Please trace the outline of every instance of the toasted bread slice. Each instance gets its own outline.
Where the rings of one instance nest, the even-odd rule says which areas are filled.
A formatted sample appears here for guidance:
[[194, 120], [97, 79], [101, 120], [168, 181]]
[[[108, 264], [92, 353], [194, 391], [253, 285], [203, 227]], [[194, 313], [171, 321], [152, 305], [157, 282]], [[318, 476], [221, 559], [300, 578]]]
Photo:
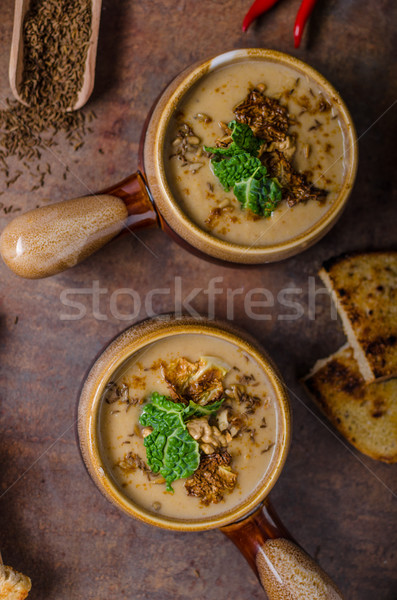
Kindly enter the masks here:
[[353, 349], [361, 373], [366, 382], [370, 382], [397, 376], [397, 251], [375, 252], [346, 255], [327, 261], [319, 273], [324, 283], [333, 295], [350, 345]]
[[31, 582], [30, 578], [16, 571], [10, 567], [0, 564], [0, 600], [25, 600], [31, 588]]
[[347, 440], [361, 452], [374, 459], [390, 463], [397, 462], [397, 379], [366, 384], [360, 372], [351, 346], [345, 345], [329, 358], [317, 361], [311, 373], [305, 378], [304, 383], [314, 400], [331, 422]]

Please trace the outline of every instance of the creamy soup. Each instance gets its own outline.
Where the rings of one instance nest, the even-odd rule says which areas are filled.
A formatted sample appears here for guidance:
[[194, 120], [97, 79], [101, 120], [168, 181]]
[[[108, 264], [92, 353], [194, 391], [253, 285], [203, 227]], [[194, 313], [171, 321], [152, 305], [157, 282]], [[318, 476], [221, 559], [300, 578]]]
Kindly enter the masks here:
[[[185, 334], [181, 337], [176, 335], [150, 345], [134, 355], [115, 372], [102, 398], [97, 425], [101, 456], [105, 470], [124, 494], [142, 507], [159, 515], [181, 519], [197, 519], [204, 518], [230, 510], [244, 502], [255, 490], [269, 469], [279, 440], [277, 430], [277, 412], [273, 390], [266, 375], [256, 361], [233, 344], [207, 335]], [[194, 363], [209, 355], [214, 363], [221, 365], [224, 370], [222, 381], [224, 399], [218, 411], [210, 417], [209, 423], [213, 431], [218, 431], [214, 440], [206, 439], [207, 444], [196, 436], [200, 445], [200, 462], [218, 453], [227, 451], [231, 460], [229, 468], [236, 476], [233, 489], [228, 489], [218, 496], [215, 501], [205, 502], [201, 496], [189, 495], [186, 486], [190, 478], [178, 479], [172, 482], [173, 493], [167, 491], [163, 478], [150, 472], [147, 465], [146, 449], [144, 445], [145, 428], [140, 424], [139, 420], [154, 391], [172, 397], [172, 391], [164, 378], [163, 366], [173, 364], [180, 359]], [[192, 419], [186, 423], [193, 436]], [[217, 448], [217, 434], [221, 433], [221, 440]]]
[[[170, 123], [167, 133], [166, 170], [168, 182], [174, 196], [181, 207], [191, 220], [204, 230], [221, 239], [248, 246], [269, 246], [292, 239], [309, 229], [324, 216], [337, 197], [345, 175], [344, 153], [347, 149], [342, 125], [333, 99], [327, 96], [314, 80], [294, 69], [274, 62], [257, 59], [248, 59], [214, 70], [197, 83], [181, 101]], [[218, 122], [227, 123], [235, 118], [233, 110], [256, 85], [264, 88], [266, 96], [279, 99], [281, 104], [287, 108], [290, 120], [289, 134], [295, 138], [296, 150], [291, 160], [293, 166], [297, 171], [306, 175], [309, 183], [327, 191], [326, 202], [313, 201], [303, 202], [291, 207], [283, 200], [269, 218], [258, 217], [249, 211], [243, 211], [232, 191], [226, 192], [211, 170], [209, 158], [202, 151], [202, 145], [213, 146], [223, 134]], [[187, 123], [199, 144], [196, 155], [189, 158], [198, 165], [187, 164], [176, 155], [175, 148], [182, 123]], [[219, 214], [213, 219], [214, 211]]]

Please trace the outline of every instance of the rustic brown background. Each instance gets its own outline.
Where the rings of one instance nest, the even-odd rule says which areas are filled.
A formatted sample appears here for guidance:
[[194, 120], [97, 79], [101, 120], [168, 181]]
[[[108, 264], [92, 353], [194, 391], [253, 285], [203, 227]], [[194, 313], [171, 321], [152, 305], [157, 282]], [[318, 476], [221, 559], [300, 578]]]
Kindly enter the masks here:
[[[104, 0], [99, 45], [96, 87], [89, 105], [99, 115], [83, 149], [76, 153], [62, 145], [42, 159], [52, 164], [53, 172], [42, 191], [29, 193], [32, 183], [26, 175], [1, 199], [25, 209], [42, 203], [43, 196], [57, 200], [107, 186], [130, 173], [135, 167], [141, 125], [156, 95], [170, 79], [189, 63], [232, 48], [262, 46], [290, 52], [319, 69], [340, 91], [351, 110], [360, 138], [360, 165], [355, 189], [343, 218], [322, 242], [299, 256], [278, 264], [243, 270], [214, 266], [188, 254], [159, 230], [139, 234], [146, 246], [128, 236], [69, 272], [43, 281], [21, 281], [1, 264], [0, 351], [1, 368], [0, 429], [0, 547], [5, 561], [28, 573], [33, 581], [32, 600], [108, 600], [112, 598], [163, 600], [264, 598], [263, 592], [237, 550], [217, 531], [195, 534], [178, 534], [154, 529], [123, 516], [99, 494], [82, 466], [74, 435], [74, 409], [80, 382], [95, 355], [111, 337], [131, 323], [132, 299], [125, 295], [118, 300], [119, 314], [111, 314], [111, 294], [123, 287], [138, 291], [142, 299], [153, 286], [172, 289], [170, 295], [157, 297], [156, 312], [174, 310], [175, 274], [181, 277], [184, 297], [196, 287], [205, 288], [212, 277], [221, 277], [223, 289], [268, 287], [275, 295], [285, 286], [300, 288], [305, 315], [297, 321], [280, 320], [288, 311], [278, 303], [269, 312], [270, 320], [254, 320], [245, 314], [241, 295], [236, 300], [235, 321], [260, 338], [278, 363], [289, 387], [294, 415], [293, 445], [284, 471], [271, 496], [289, 530], [334, 578], [350, 600], [397, 600], [396, 483], [397, 466], [381, 465], [353, 451], [327, 426], [301, 388], [299, 379], [319, 357], [337, 349], [344, 339], [340, 324], [331, 321], [329, 298], [318, 296], [316, 320], [308, 319], [308, 277], [314, 275], [324, 259], [348, 250], [391, 247], [395, 241], [396, 204], [395, 131], [397, 105], [381, 116], [397, 98], [396, 41], [397, 4], [391, 0], [322, 0], [316, 9], [302, 48], [294, 52], [292, 31], [299, 0], [283, 0], [244, 36], [239, 27], [251, 0]], [[7, 74], [13, 15], [13, 0], [2, 0], [0, 7], [0, 66], [1, 100], [10, 95]], [[82, 302], [86, 313], [79, 321], [60, 318], [77, 312], [62, 303], [61, 292], [92, 288], [93, 282], [108, 290], [101, 297], [99, 317], [88, 292], [69, 297]], [[201, 291], [191, 304], [204, 314], [208, 311], [208, 297]], [[215, 309], [218, 317], [226, 318], [225, 296], [218, 296]], [[63, 182], [61, 161], [70, 167], [71, 175]], [[144, 304], [135, 320], [146, 316]], [[10, 218], [2, 216], [1, 228]]]

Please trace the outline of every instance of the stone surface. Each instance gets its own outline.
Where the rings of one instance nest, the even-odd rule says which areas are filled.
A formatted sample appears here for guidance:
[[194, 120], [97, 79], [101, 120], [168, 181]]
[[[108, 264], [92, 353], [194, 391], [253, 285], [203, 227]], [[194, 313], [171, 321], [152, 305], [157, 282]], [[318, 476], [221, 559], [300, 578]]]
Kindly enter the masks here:
[[[153, 312], [174, 311], [177, 296], [185, 298], [198, 287], [191, 305], [204, 315], [210, 308], [204, 291], [213, 277], [224, 292], [216, 297], [215, 316], [232, 319], [259, 338], [277, 362], [290, 389], [294, 418], [293, 442], [286, 466], [272, 494], [273, 501], [290, 531], [333, 577], [349, 600], [393, 600], [397, 597], [396, 518], [397, 467], [380, 464], [360, 455], [333, 432], [308, 399], [299, 382], [315, 360], [337, 349], [344, 339], [340, 323], [332, 319], [327, 295], [318, 294], [316, 320], [309, 316], [308, 291], [322, 260], [345, 251], [395, 246], [396, 197], [395, 137], [397, 84], [395, 64], [397, 6], [393, 1], [325, 0], [317, 6], [300, 51], [294, 51], [292, 30], [299, 1], [284, 0], [243, 35], [239, 27], [250, 0], [143, 0], [139, 2], [104, 0], [103, 6], [95, 90], [89, 105], [99, 115], [83, 148], [77, 152], [63, 144], [42, 159], [51, 163], [53, 173], [42, 190], [30, 193], [32, 183], [25, 174], [0, 200], [26, 210], [42, 203], [44, 197], [56, 200], [82, 195], [111, 184], [129, 174], [135, 167], [141, 125], [154, 99], [168, 81], [189, 63], [232, 48], [264, 46], [292, 53], [317, 67], [339, 90], [351, 110], [360, 138], [360, 164], [356, 186], [343, 218], [315, 248], [285, 262], [245, 270], [215, 266], [190, 255], [159, 231], [149, 231], [121, 239], [69, 272], [41, 281], [21, 281], [1, 264], [0, 345], [0, 546], [5, 562], [29, 574], [33, 580], [32, 600], [122, 599], [163, 600], [264, 598], [264, 593], [237, 550], [217, 531], [195, 534], [178, 534], [148, 527], [121, 514], [100, 495], [84, 470], [74, 436], [74, 412], [79, 386], [94, 356], [112, 336], [151, 311], [144, 298], [154, 286], [171, 290], [155, 298]], [[0, 8], [0, 56], [1, 100], [10, 95], [7, 74], [13, 12], [13, 0], [2, 0]], [[268, 319], [257, 320], [244, 309], [244, 296], [253, 288], [267, 288], [275, 296], [274, 306], [266, 310]], [[304, 313], [297, 321], [284, 318], [295, 311], [284, 306], [276, 296], [284, 287], [293, 288]], [[234, 315], [226, 302], [227, 289], [241, 288], [243, 293], [235, 296]], [[102, 289], [99, 306], [92, 305], [94, 285]], [[61, 162], [71, 168], [65, 182]], [[1, 229], [9, 222], [9, 215], [1, 215]], [[68, 306], [66, 301], [81, 302], [80, 308]]]

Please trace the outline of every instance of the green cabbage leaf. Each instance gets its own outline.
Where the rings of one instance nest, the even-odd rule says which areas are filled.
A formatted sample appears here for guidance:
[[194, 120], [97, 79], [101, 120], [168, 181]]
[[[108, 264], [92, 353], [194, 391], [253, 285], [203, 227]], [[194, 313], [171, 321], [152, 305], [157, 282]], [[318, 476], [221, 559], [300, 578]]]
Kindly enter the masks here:
[[235, 196], [239, 201], [243, 210], [249, 210], [255, 214], [266, 218], [270, 217], [282, 199], [282, 193], [281, 186], [277, 179], [269, 177], [266, 169], [257, 156], [262, 142], [255, 137], [250, 127], [245, 124], [232, 121], [227, 125], [231, 130], [232, 143], [227, 147], [214, 148], [205, 147], [206, 151], [214, 155], [211, 160], [212, 169], [226, 192], [232, 188]]
[[223, 156], [231, 156], [242, 152], [246, 152], [253, 156], [257, 156], [259, 149], [261, 145], [261, 141], [254, 135], [252, 129], [246, 124], [238, 122], [234, 120], [228, 123], [228, 127], [231, 131], [232, 143], [227, 147], [204, 147], [205, 151], [209, 152], [212, 154]]
[[144, 407], [139, 420], [140, 424], [145, 427], [152, 427], [153, 431], [143, 439], [149, 468], [155, 473], [160, 473], [165, 479], [167, 491], [173, 492], [172, 482], [178, 479], [190, 477], [198, 467], [200, 462], [199, 444], [192, 437], [188, 431], [184, 420], [186, 408], [184, 404], [176, 403], [154, 391], [150, 400]]
[[260, 167], [262, 166], [259, 159], [245, 152], [242, 152], [229, 158], [220, 159], [217, 157], [213, 158], [211, 162], [213, 171], [218, 178], [225, 191], [229, 191], [237, 182], [247, 179]]
[[185, 408], [184, 413], [184, 417], [185, 419], [189, 418], [207, 416], [215, 413], [218, 411], [225, 399], [226, 398], [221, 398], [221, 399], [210, 404], [204, 405], [198, 404], [191, 400], [188, 407]]
[[239, 201], [243, 209], [247, 209], [256, 214], [264, 217], [269, 218], [281, 200], [282, 196], [281, 187], [276, 178], [268, 178], [266, 168], [262, 165], [248, 178], [240, 181], [235, 184], [233, 190], [236, 197]]

